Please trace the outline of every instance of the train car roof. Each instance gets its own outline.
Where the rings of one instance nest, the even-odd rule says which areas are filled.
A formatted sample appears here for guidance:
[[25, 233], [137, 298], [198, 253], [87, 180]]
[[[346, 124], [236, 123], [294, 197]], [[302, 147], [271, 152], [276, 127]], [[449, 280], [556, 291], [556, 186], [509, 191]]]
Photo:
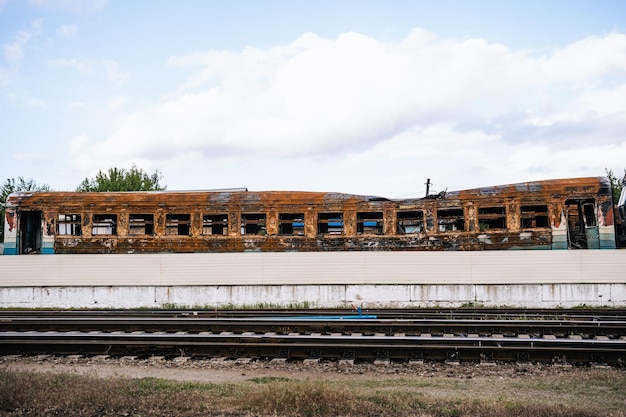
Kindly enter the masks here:
[[126, 192], [73, 192], [51, 191], [30, 191], [11, 193], [7, 199], [7, 207], [25, 204], [76, 204], [79, 200], [82, 204], [132, 201], [141, 204], [157, 204], [169, 201], [171, 197], [175, 197], [176, 201], [192, 204], [230, 203], [249, 204], [270, 204], [280, 202], [305, 202], [318, 203], [326, 201], [333, 201], [345, 203], [349, 202], [354, 203], [372, 201], [389, 201], [383, 197], [358, 195], [343, 193], [296, 191], [249, 191], [245, 189], [223, 189], [219, 190], [202, 191], [198, 190], [190, 191], [148, 191]]
[[573, 194], [583, 194], [587, 193], [610, 194], [611, 188], [609, 179], [605, 177], [583, 177], [579, 178], [555, 179], [525, 182], [502, 185], [490, 186], [452, 192], [447, 194], [447, 196], [461, 198], [468, 195], [481, 196], [510, 196], [521, 193], [540, 193], [548, 195], [561, 194], [566, 192]]
[[489, 186], [453, 191], [446, 191], [424, 197], [428, 199], [465, 199], [487, 197], [512, 197], [521, 193], [535, 193], [549, 196], [560, 195], [566, 193], [574, 195], [577, 194], [586, 194], [593, 193], [610, 195], [611, 191], [610, 180], [605, 177], [581, 177], [579, 178], [551, 179]]
[[246, 203], [269, 204], [281, 202], [305, 202], [316, 203], [331, 201], [347, 203], [390, 201], [407, 202], [428, 199], [464, 199], [494, 196], [508, 197], [526, 193], [536, 193], [546, 195], [559, 195], [564, 193], [579, 194], [597, 193], [611, 195], [611, 185], [609, 179], [605, 177], [585, 177], [581, 178], [552, 179], [483, 187], [454, 191], [448, 191], [420, 198], [390, 200], [384, 197], [331, 192], [293, 191], [250, 191], [246, 188], [232, 188], [205, 190], [182, 190], [107, 192], [26, 191], [10, 193], [6, 203], [7, 207], [16, 206], [23, 204], [75, 204], [79, 201], [83, 204], [108, 202], [113, 203], [131, 198], [134, 203], [157, 204], [167, 201], [169, 197], [176, 195], [182, 201], [192, 204], [223, 203]]

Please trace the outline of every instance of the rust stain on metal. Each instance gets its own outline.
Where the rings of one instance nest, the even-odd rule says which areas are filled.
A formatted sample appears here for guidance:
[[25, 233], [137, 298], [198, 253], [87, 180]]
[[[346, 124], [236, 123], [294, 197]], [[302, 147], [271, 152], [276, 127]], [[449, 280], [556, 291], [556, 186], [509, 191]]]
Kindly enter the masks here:
[[6, 210], [8, 211], [5, 211], [6, 222], [8, 225], [8, 231], [10, 232], [14, 230], [16, 226], [16, 217], [14, 212], [12, 211]]
[[14, 194], [7, 201], [7, 222], [14, 227], [13, 213], [21, 211], [41, 211], [44, 235], [54, 236], [54, 253], [220, 252], [259, 251], [434, 250], [470, 250], [524, 248], [551, 248], [557, 231], [567, 227], [577, 227], [575, 215], [584, 222], [592, 209], [599, 226], [613, 226], [613, 206], [611, 202], [610, 186], [604, 178], [580, 178], [576, 179], [540, 181], [443, 193], [418, 199], [397, 200], [340, 193], [277, 191], [258, 192], [243, 190], [101, 193], [45, 192]]

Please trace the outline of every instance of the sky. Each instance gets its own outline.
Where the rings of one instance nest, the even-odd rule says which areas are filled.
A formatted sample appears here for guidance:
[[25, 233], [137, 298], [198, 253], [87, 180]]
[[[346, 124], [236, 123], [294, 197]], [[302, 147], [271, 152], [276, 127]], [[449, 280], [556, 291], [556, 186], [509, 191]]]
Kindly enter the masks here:
[[74, 190], [83, 180], [114, 167], [128, 169], [134, 165], [150, 174], [158, 170], [168, 191], [244, 187], [252, 191], [277, 190], [327, 191], [398, 198], [422, 198], [428, 178], [433, 192], [548, 179], [606, 175], [607, 168], [621, 176], [626, 168], [626, 2], [622, 0], [408, 0], [238, 0], [0, 0], [0, 181], [24, 176], [57, 190]]

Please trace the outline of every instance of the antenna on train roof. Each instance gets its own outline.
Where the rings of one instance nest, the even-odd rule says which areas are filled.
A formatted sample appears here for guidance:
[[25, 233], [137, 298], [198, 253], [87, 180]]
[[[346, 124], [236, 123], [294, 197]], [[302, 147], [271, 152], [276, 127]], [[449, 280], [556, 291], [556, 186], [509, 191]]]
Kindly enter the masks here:
[[426, 187], [426, 193], [425, 198], [428, 199], [440, 199], [445, 198], [447, 193], [447, 189], [436, 194], [430, 194], [430, 186], [435, 184], [431, 184], [430, 178], [427, 178], [427, 182], [425, 183]]

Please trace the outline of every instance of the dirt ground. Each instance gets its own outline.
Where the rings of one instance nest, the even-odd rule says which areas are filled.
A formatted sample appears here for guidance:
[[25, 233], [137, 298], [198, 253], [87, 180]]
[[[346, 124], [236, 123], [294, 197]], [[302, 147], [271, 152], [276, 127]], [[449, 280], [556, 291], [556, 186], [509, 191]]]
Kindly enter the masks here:
[[388, 362], [355, 364], [343, 361], [321, 362], [291, 362], [252, 360], [229, 360], [219, 359], [201, 360], [182, 358], [171, 360], [155, 357], [149, 359], [94, 357], [86, 358], [74, 356], [64, 357], [43, 356], [27, 357], [6, 356], [0, 358], [0, 369], [56, 373], [64, 373], [102, 377], [153, 378], [210, 383], [231, 383], [266, 377], [285, 378], [301, 380], [382, 379], [422, 377], [477, 378], [483, 377], [518, 378], [531, 375], [565, 375], [585, 372], [588, 368], [557, 365], [480, 364], [474, 363], [448, 364], [440, 363], [417, 363], [413, 364]]

